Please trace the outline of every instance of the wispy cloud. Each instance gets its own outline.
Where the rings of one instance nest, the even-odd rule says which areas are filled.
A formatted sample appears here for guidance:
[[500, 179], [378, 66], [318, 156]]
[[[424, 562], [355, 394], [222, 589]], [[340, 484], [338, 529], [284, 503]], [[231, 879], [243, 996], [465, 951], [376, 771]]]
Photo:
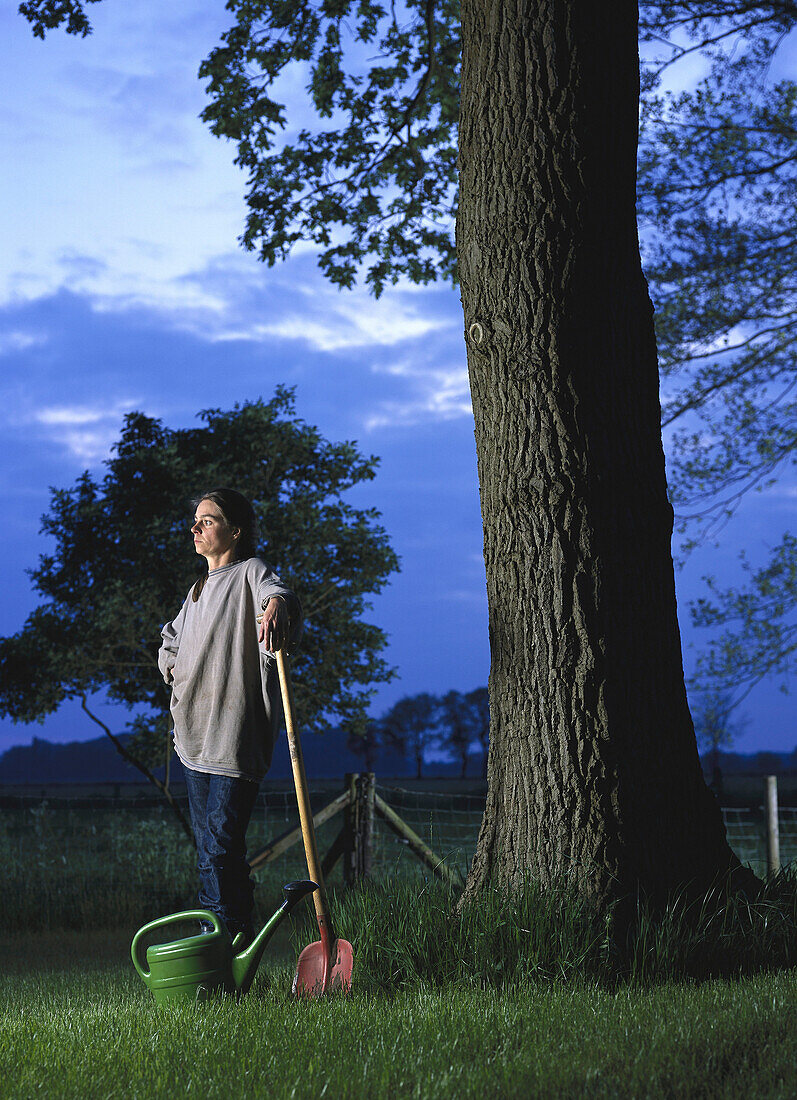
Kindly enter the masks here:
[[63, 447], [74, 458], [83, 463], [94, 464], [107, 457], [119, 431], [120, 420], [126, 412], [138, 405], [137, 400], [116, 400], [109, 405], [65, 405], [45, 406], [34, 411], [29, 418], [30, 422], [40, 426], [45, 437]]
[[23, 352], [46, 343], [46, 337], [42, 334], [36, 334], [19, 330], [15, 330], [4, 333], [0, 332], [0, 357], [19, 352]]
[[[362, 288], [342, 292], [325, 281], [311, 255], [296, 256], [287, 267], [276, 271], [265, 268], [248, 256], [234, 252], [221, 254], [195, 270], [175, 271], [170, 258], [156, 252], [150, 242], [131, 238], [121, 241], [118, 264], [68, 248], [58, 253], [55, 284], [85, 298], [97, 313], [126, 313], [145, 310], [176, 331], [187, 333], [209, 343], [248, 342], [267, 347], [276, 340], [293, 342], [310, 349], [330, 354], [353, 349], [396, 347], [435, 334], [454, 333], [462, 322], [452, 314], [446, 289], [419, 294], [412, 288], [399, 288], [376, 301]], [[32, 301], [48, 295], [48, 288], [27, 271], [14, 281], [13, 296], [18, 300]]]
[[87, 465], [94, 465], [107, 457], [116, 434], [109, 426], [106, 430], [69, 430], [60, 434], [58, 441], [76, 460]]
[[274, 336], [303, 342], [321, 351], [331, 352], [370, 346], [393, 346], [407, 340], [424, 336], [449, 326], [447, 321], [394, 301], [379, 303], [368, 300], [344, 303], [339, 300], [326, 311], [324, 318], [307, 316], [298, 312], [283, 317], [272, 323], [252, 325], [250, 338], [262, 339]]
[[221, 254], [201, 268], [155, 286], [139, 286], [134, 292], [104, 295], [95, 299], [99, 309], [108, 310], [144, 307], [154, 310], [170, 325], [211, 343], [246, 341], [267, 346], [276, 340], [292, 342], [328, 354], [353, 349], [393, 347], [437, 333], [454, 332], [459, 322], [451, 314], [450, 292], [445, 289], [419, 294], [401, 286], [377, 301], [362, 287], [342, 292], [327, 282], [317, 268], [314, 254], [296, 255], [287, 266], [275, 270], [265, 268], [243, 253]]
[[40, 424], [48, 425], [67, 426], [71, 428], [104, 420], [109, 415], [103, 410], [93, 409], [85, 407], [61, 407], [44, 408], [35, 413], [33, 419]]
[[425, 361], [426, 355], [411, 357], [376, 368], [378, 372], [392, 375], [404, 379], [407, 384], [405, 396], [398, 400], [382, 401], [366, 422], [367, 429], [374, 430], [390, 424], [407, 426], [425, 420], [447, 420], [471, 415], [472, 407], [463, 349], [461, 361], [445, 366], [431, 366]]
[[435, 598], [441, 601], [457, 603], [462, 603], [477, 606], [481, 609], [485, 597], [484, 585], [478, 588], [466, 589], [465, 588], [444, 590], [436, 594]]

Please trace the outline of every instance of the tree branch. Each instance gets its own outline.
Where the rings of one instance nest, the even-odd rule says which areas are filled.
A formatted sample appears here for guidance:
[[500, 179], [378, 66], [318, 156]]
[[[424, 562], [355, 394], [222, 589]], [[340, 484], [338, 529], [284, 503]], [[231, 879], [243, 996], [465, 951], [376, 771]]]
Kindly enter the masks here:
[[171, 807], [184, 831], [193, 844], [195, 842], [192, 828], [183, 813], [170, 791], [145, 765], [129, 752], [121, 741], [102, 720], [92, 713], [88, 707], [85, 694], [80, 694], [81, 707], [90, 719], [100, 727], [111, 741], [119, 754], [129, 763], [139, 770], [159, 791]]

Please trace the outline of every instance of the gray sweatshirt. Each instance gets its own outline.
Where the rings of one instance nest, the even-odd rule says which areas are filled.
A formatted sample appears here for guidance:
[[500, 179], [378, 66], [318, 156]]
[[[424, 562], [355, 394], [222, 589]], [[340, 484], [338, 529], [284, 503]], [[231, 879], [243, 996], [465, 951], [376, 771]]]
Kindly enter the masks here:
[[238, 777], [260, 782], [269, 767], [281, 711], [276, 660], [259, 641], [257, 617], [273, 595], [285, 598], [291, 618], [291, 646], [297, 642], [301, 632], [301, 611], [297, 598], [261, 559], [251, 558], [210, 571], [197, 601], [193, 599], [193, 587], [176, 618], [164, 626], [158, 664], [166, 683], [172, 685], [171, 712], [174, 724], [174, 745], [181, 762], [192, 770]]

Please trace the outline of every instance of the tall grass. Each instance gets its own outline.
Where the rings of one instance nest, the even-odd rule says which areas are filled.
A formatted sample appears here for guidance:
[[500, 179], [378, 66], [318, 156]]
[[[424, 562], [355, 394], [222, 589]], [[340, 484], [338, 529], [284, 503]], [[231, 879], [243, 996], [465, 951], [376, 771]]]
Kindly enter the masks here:
[[797, 964], [797, 871], [789, 869], [767, 877], [755, 899], [719, 888], [708, 891], [702, 898], [690, 900], [683, 894], [673, 898], [662, 914], [640, 903], [624, 944], [620, 946], [617, 972], [635, 983], [687, 977], [700, 979], [717, 976], [739, 976], [770, 968], [791, 967]]
[[45, 802], [24, 812], [0, 815], [0, 889], [5, 900], [4, 923], [6, 931], [56, 928], [111, 927], [133, 923], [148, 912], [152, 915], [178, 907], [189, 894], [195, 874], [193, 850], [184, 836], [157, 809], [136, 815], [124, 811], [96, 812], [86, 809], [54, 809]]
[[[335, 898], [334, 911], [339, 934], [356, 943], [358, 980], [373, 989], [386, 990], [455, 984], [497, 989], [525, 987], [530, 984], [590, 980], [610, 987], [623, 980], [639, 985], [672, 980], [751, 974], [763, 968], [794, 966], [797, 962], [797, 876], [784, 873], [769, 880], [755, 902], [713, 892], [697, 902], [676, 898], [662, 913], [640, 903], [631, 923], [620, 936], [611, 913], [600, 915], [582, 898], [568, 890], [544, 890], [531, 882], [513, 896], [488, 888], [475, 903], [458, 910], [456, 892], [436, 882], [421, 884], [403, 880], [371, 884]], [[308, 912], [294, 934], [295, 946], [317, 937]]]

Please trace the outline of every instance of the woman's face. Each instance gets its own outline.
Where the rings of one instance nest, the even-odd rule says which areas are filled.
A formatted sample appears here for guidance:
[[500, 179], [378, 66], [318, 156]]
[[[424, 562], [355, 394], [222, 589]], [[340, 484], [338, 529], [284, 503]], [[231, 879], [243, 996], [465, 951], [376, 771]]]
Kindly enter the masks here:
[[197, 507], [194, 524], [191, 528], [196, 553], [215, 561], [225, 556], [235, 548], [239, 533], [237, 529], [229, 527], [224, 519], [218, 506], [210, 500], [202, 500]]

